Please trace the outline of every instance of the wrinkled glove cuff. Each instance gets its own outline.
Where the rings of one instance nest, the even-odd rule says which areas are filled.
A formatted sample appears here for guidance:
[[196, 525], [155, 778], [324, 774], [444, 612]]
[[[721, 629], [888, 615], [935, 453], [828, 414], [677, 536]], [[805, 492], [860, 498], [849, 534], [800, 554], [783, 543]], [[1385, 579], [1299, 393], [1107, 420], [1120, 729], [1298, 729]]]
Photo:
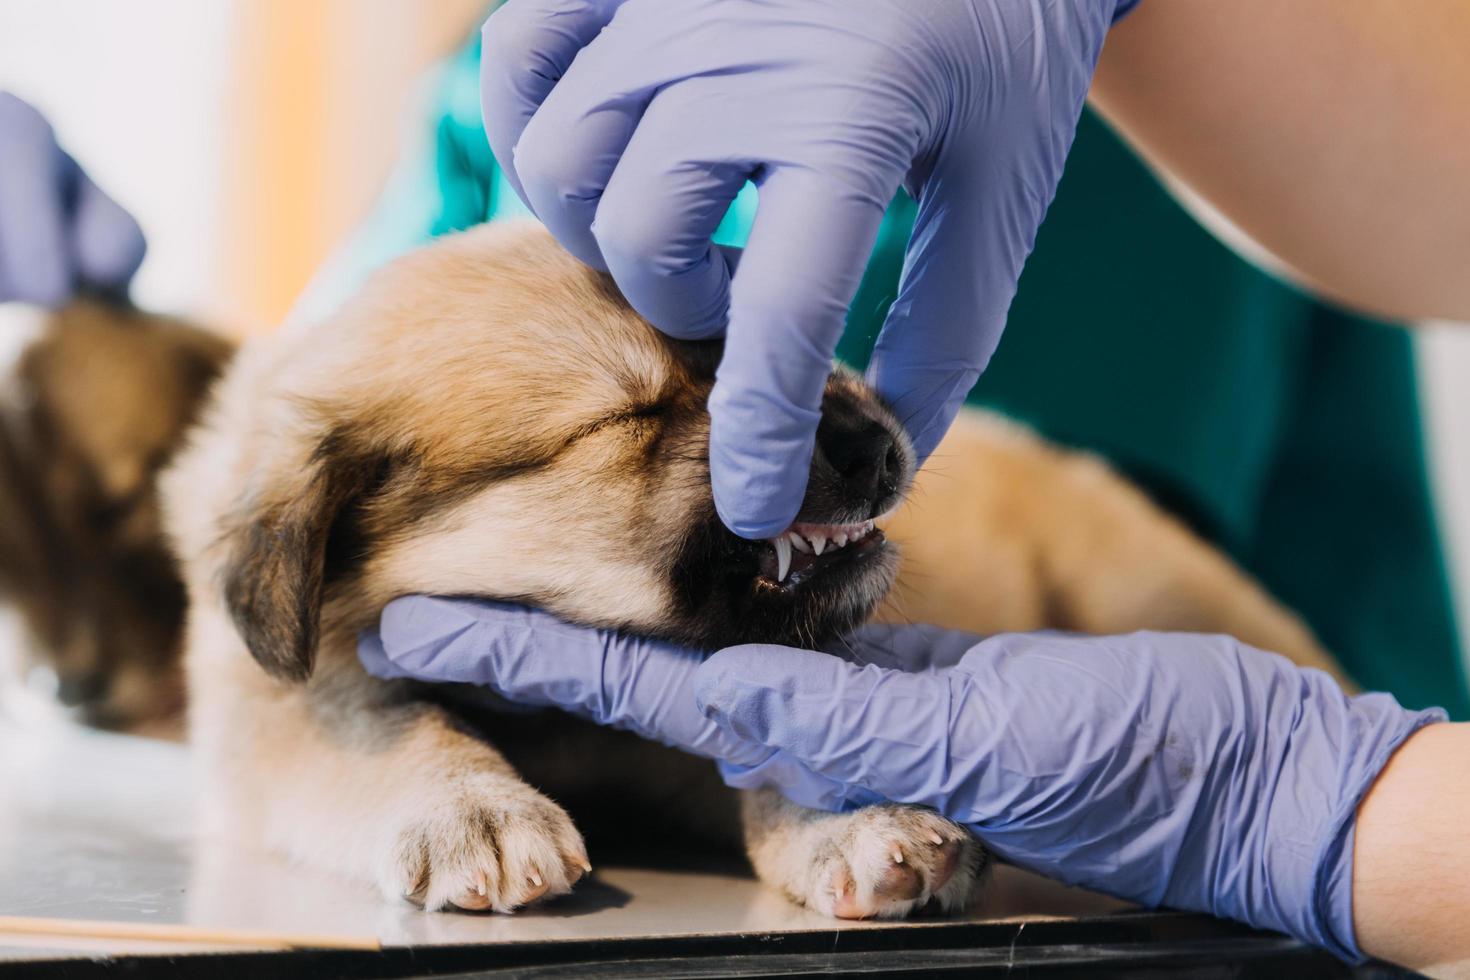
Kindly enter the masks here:
[[1436, 708], [1414, 712], [1401, 712], [1378, 736], [1363, 764], [1352, 772], [1329, 823], [1330, 831], [1319, 854], [1313, 889], [1310, 918], [1301, 937], [1350, 962], [1361, 963], [1367, 959], [1358, 946], [1353, 921], [1352, 885], [1356, 816], [1359, 805], [1393, 755], [1409, 737], [1428, 725], [1448, 721], [1448, 714], [1442, 709]]
[[1115, 25], [1135, 9], [1142, 0], [1119, 0], [1113, 16], [1112, 23]]

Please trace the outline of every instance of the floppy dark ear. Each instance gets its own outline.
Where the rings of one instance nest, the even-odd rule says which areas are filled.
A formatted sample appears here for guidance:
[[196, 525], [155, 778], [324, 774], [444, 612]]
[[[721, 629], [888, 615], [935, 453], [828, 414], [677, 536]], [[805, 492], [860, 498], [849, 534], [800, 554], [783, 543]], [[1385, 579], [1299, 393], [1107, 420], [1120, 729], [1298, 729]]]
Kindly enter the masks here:
[[224, 573], [224, 598], [236, 626], [252, 655], [272, 677], [300, 683], [312, 675], [329, 550], [340, 535], [339, 523], [373, 476], [374, 467], [359, 457], [346, 456], [336, 449], [335, 439], [323, 440], [299, 482], [267, 491], [271, 502], [261, 502], [233, 534], [234, 541]]
[[223, 337], [203, 329], [181, 324], [169, 324], [174, 327], [169, 337], [176, 371], [190, 400], [189, 412], [191, 423], [199, 405], [215, 380], [223, 371], [235, 352], [235, 346]]

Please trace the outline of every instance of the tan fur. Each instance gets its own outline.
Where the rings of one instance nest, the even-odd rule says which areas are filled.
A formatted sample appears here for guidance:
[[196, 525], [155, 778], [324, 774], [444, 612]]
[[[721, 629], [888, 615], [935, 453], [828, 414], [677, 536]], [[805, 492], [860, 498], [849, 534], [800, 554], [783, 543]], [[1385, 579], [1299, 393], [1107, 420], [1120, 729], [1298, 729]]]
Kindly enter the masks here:
[[[483, 717], [504, 757], [413, 686], [372, 681], [356, 663], [355, 637], [393, 596], [427, 590], [527, 600], [582, 623], [683, 636], [703, 622], [683, 610], [681, 555], [696, 533], [719, 533], [708, 496], [706, 400], [717, 350], [667, 341], [631, 313], [611, 289], [531, 226], [510, 224], [450, 237], [387, 268], [331, 322], [249, 346], [219, 389], [211, 413], [165, 481], [169, 531], [183, 561], [190, 598], [187, 645], [192, 737], [205, 765], [210, 818], [219, 832], [251, 840], [432, 907], [511, 909], [568, 890], [584, 871], [583, 843], [565, 812], [517, 776], [516, 769], [565, 800], [590, 798], [606, 812], [649, 799], [704, 829], [725, 825], [734, 798], [664, 750], [557, 717]], [[899, 594], [906, 616], [982, 631], [1056, 625], [1078, 629], [1223, 628], [1307, 662], [1327, 662], [1297, 621], [1214, 553], [1093, 460], [1051, 450], [1019, 430], [976, 419], [957, 427], [910, 506], [890, 526], [915, 555]], [[762, 792], [744, 802], [746, 845], [758, 873], [797, 900], [835, 915], [901, 915], [930, 901], [947, 909], [963, 904], [977, 875], [982, 852], [964, 830], [924, 810], [886, 805], [843, 815], [814, 814]], [[862, 385], [839, 376], [827, 392], [859, 417], [897, 427]], [[889, 583], [884, 564], [854, 575], [843, 597], [865, 611]]]
[[1011, 422], [988, 413], [969, 411], [962, 414], [921, 473], [909, 500], [886, 524], [889, 535], [903, 547], [899, 585], [879, 617], [889, 621], [927, 622], [982, 634], [1054, 628], [1101, 635], [1148, 629], [1226, 634], [1329, 673], [1348, 688], [1352, 683], [1297, 616], [1276, 602], [1245, 574], [1093, 456], [1060, 450]]

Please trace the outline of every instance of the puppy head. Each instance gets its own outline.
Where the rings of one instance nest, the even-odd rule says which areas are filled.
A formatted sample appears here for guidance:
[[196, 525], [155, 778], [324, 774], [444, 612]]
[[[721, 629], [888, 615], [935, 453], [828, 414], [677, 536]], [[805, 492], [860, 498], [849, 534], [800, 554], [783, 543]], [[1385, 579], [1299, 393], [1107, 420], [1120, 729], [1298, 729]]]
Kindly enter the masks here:
[[0, 589], [17, 606], [34, 640], [32, 654], [56, 673], [60, 698], [93, 724], [128, 728], [179, 708], [179, 633], [184, 607], [183, 586], [161, 536], [155, 477], [192, 421], [207, 388], [230, 354], [226, 341], [177, 321], [92, 302], [77, 302], [55, 314], [11, 307], [4, 326], [8, 340], [21, 341], [19, 315], [29, 320], [30, 330], [0, 382]]
[[[249, 407], [235, 416], [224, 405], [213, 438], [242, 442], [236, 471], [245, 488], [217, 528], [224, 543], [218, 564], [224, 600], [253, 655], [275, 676], [298, 679], [308, 676], [322, 628], [361, 629], [394, 596], [414, 592], [484, 596], [536, 604], [574, 621], [668, 637], [703, 648], [759, 640], [817, 645], [863, 621], [892, 584], [897, 555], [870, 521], [894, 507], [912, 481], [913, 455], [898, 423], [862, 381], [843, 373], [829, 380], [807, 496], [795, 529], [780, 542], [747, 542], [726, 531], [716, 516], [709, 485], [707, 400], [720, 354], [719, 344], [670, 341], [633, 313], [605, 277], [580, 266], [535, 225], [499, 225], [445, 239], [388, 267], [334, 319], [303, 336], [275, 341], [225, 392]], [[191, 493], [186, 473], [172, 480], [176, 497]]]

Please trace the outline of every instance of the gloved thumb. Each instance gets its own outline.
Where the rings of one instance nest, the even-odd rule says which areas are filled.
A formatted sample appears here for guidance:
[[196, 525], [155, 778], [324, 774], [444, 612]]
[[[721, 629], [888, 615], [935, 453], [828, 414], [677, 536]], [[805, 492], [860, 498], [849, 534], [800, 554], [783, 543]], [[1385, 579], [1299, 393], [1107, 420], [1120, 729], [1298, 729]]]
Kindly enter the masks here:
[[78, 168], [75, 192], [75, 211], [71, 231], [72, 245], [78, 279], [84, 285], [110, 292], [124, 292], [143, 261], [146, 251], [146, 241], [138, 222]]
[[[486, 684], [491, 676], [486, 657], [479, 653], [476, 634], [479, 621], [468, 603], [440, 596], [405, 596], [392, 600], [382, 612], [378, 631], [363, 634], [359, 643], [359, 655], [371, 669], [376, 663], [378, 676], [410, 676], [434, 681]], [[369, 656], [363, 657], [364, 645]]]
[[383, 679], [394, 679], [410, 676], [408, 672], [399, 667], [389, 656], [383, 642], [379, 629], [366, 629], [359, 633], [357, 649], [359, 660], [370, 675]]

